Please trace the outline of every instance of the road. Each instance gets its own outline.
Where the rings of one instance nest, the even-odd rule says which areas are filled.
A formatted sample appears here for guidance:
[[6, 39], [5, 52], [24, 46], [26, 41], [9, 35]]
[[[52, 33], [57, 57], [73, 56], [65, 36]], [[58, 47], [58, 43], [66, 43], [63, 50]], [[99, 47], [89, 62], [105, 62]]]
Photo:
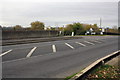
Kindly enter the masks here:
[[50, 42], [34, 43], [27, 44], [3, 46], [3, 51], [1, 55], [3, 60], [2, 64], [3, 68], [3, 78], [64, 78], [80, 71], [98, 59], [107, 55], [118, 50], [118, 37], [116, 36], [85, 36], [81, 39], [68, 40], [54, 41]]

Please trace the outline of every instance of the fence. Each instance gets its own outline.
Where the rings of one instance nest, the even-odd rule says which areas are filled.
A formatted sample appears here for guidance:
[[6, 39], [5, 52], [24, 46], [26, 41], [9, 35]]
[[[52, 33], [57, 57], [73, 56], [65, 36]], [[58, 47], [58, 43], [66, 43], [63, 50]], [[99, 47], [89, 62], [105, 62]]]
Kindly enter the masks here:
[[120, 35], [120, 33], [114, 33], [108, 32], [104, 32], [104, 35]]
[[37, 31], [14, 31], [10, 30], [12, 31], [2, 31], [2, 38], [3, 40], [10, 39], [18, 39], [31, 38], [37, 38], [50, 37], [55, 37], [59, 35], [59, 31], [46, 30], [45, 32], [45, 30]]

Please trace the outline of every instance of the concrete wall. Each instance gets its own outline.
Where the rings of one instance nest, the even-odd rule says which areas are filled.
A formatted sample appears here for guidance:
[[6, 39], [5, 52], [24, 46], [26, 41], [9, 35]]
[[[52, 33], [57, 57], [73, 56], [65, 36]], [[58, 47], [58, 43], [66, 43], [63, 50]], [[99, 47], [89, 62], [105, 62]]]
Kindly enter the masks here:
[[2, 31], [2, 38], [3, 40], [8, 39], [18, 39], [31, 38], [36, 38], [49, 37], [53, 37], [58, 36], [59, 32], [57, 31]]

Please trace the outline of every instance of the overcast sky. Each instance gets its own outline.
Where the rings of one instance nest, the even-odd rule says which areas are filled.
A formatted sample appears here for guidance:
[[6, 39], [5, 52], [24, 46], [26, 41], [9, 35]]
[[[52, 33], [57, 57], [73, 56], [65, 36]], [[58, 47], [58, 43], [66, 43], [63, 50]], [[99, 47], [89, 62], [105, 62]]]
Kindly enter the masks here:
[[115, 25], [117, 26], [118, 24], [118, 0], [113, 0], [115, 1], [110, 0], [107, 3], [107, 0], [104, 0], [104, 2], [101, 0], [101, 2], [97, 0], [91, 0], [91, 2], [88, 2], [88, 0], [84, 0], [84, 3], [83, 0], [70, 0], [72, 1], [64, 0], [44, 0], [2, 0], [0, 4], [0, 13], [3, 13], [1, 14], [0, 15], [0, 25], [4, 26], [8, 26], [21, 25], [25, 27], [29, 27], [31, 22], [35, 21], [39, 21], [44, 22], [46, 26], [62, 26], [71, 23], [76, 22], [92, 24], [97, 23], [99, 26], [99, 21], [101, 17], [102, 21], [102, 26], [105, 27], [111, 27]]

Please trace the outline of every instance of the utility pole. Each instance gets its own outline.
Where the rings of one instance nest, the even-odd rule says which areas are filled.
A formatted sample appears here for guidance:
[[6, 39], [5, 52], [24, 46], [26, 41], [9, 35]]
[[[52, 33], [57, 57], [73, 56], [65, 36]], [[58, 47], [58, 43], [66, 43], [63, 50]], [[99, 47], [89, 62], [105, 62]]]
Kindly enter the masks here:
[[55, 27], [58, 27], [58, 22], [55, 22]]
[[101, 29], [102, 20], [100, 17], [100, 27]]
[[64, 24], [63, 26], [63, 37], [64, 35]]
[[100, 30], [101, 30], [100, 34], [103, 35], [104, 29], [103, 30], [101, 24], [102, 26], [102, 19], [100, 17]]

